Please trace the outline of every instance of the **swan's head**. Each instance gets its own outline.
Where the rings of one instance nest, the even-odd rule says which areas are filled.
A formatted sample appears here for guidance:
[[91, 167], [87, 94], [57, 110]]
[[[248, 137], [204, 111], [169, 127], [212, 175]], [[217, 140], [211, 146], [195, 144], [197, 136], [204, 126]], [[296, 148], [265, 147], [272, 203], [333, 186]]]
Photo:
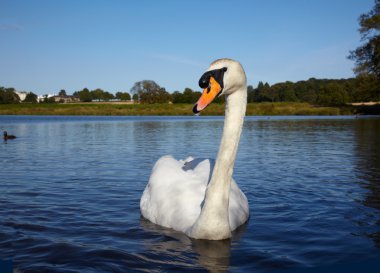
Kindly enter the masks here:
[[207, 70], [202, 76], [199, 81], [199, 86], [203, 88], [203, 92], [201, 96], [193, 108], [193, 113], [198, 113], [204, 109], [217, 97], [224, 95], [229, 95], [238, 90], [240, 90], [246, 87], [246, 78], [244, 70], [240, 63], [231, 59], [225, 59], [219, 59], [213, 62]]

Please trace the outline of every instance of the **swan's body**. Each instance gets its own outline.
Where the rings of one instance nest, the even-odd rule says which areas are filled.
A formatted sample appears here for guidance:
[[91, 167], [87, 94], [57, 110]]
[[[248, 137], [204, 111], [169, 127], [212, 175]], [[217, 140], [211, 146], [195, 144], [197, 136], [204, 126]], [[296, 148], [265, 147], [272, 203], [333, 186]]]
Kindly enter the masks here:
[[153, 168], [151, 176], [140, 201], [140, 207], [142, 215], [153, 223], [183, 232], [189, 236], [198, 239], [220, 240], [232, 237], [230, 232], [246, 222], [249, 216], [249, 210], [247, 198], [232, 178], [232, 173], [245, 114], [247, 97], [246, 80], [244, 70], [238, 62], [228, 59], [214, 61], [200, 80], [200, 87], [205, 88], [201, 97], [192, 110], [197, 113], [202, 110], [217, 96], [221, 94], [226, 94], [226, 107], [225, 120], [222, 138], [218, 155], [214, 166], [213, 161], [207, 159], [203, 160], [190, 158], [180, 162], [169, 156], [165, 156], [159, 159]]
[[[153, 168], [149, 183], [145, 189], [142, 197], [140, 203], [141, 210], [144, 217], [156, 224], [177, 230], [188, 234], [201, 212], [201, 207], [214, 165], [213, 160], [207, 159], [195, 159], [189, 158], [185, 160], [177, 160], [171, 156], [167, 155], [162, 157], [158, 160]], [[239, 188], [232, 178], [229, 199], [229, 225], [232, 231], [246, 221], [249, 211], [247, 199], [244, 194]]]

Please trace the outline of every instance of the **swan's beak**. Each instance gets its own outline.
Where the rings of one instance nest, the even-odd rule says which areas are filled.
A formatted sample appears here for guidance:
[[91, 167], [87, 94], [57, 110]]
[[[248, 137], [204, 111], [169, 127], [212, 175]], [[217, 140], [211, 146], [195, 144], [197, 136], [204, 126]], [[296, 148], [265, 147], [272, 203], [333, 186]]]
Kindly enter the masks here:
[[222, 88], [219, 83], [215, 80], [215, 78], [211, 76], [209, 82], [209, 86], [203, 90], [203, 92], [201, 96], [193, 108], [193, 113], [197, 114], [198, 113], [207, 107], [219, 94], [222, 90]]

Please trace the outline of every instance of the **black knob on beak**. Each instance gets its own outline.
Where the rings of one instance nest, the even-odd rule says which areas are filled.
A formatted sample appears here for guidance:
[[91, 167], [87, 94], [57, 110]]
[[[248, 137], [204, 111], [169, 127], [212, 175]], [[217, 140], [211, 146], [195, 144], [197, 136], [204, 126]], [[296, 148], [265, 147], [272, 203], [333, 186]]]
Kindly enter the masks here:
[[207, 72], [203, 74], [199, 81], [199, 86], [203, 89], [208, 87], [211, 75], [211, 73]]
[[205, 72], [202, 76], [199, 81], [199, 86], [203, 89], [207, 88], [209, 84], [210, 80], [210, 78], [212, 75], [215, 79], [221, 86], [223, 89], [223, 78], [224, 74], [227, 70], [227, 67], [222, 67], [224, 68], [212, 70]]

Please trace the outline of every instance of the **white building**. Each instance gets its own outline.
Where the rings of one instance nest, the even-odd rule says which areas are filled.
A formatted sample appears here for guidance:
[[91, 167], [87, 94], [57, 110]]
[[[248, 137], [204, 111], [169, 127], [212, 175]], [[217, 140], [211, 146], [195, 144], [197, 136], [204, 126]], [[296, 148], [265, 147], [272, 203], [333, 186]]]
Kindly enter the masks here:
[[38, 102], [43, 102], [45, 98], [50, 98], [55, 96], [55, 94], [46, 94], [44, 95], [39, 95], [37, 99]]
[[24, 101], [27, 95], [27, 92], [19, 91], [15, 91], [15, 92], [18, 96], [19, 97], [21, 102]]

